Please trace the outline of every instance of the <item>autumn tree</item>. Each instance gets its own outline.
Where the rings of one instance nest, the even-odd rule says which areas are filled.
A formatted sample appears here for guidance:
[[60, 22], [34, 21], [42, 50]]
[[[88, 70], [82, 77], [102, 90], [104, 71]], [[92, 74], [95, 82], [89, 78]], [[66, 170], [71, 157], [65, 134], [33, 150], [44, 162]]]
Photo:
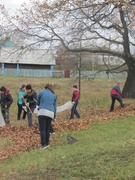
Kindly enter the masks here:
[[50, 48], [50, 46], [57, 46], [60, 44], [62, 44], [64, 48], [71, 52], [78, 53], [86, 52], [91, 53], [100, 53], [109, 55], [117, 57], [123, 60], [123, 64], [115, 69], [108, 68], [107, 72], [113, 72], [126, 65], [128, 69], [128, 74], [123, 90], [123, 97], [130, 96], [135, 98], [135, 55], [134, 57], [135, 49], [135, 32], [134, 28], [135, 18], [135, 5], [134, 1], [130, 0], [68, 0], [70, 1], [64, 0], [45, 1], [41, 2], [37, 0], [35, 1], [31, 1], [30, 5], [23, 4], [20, 10], [16, 12], [16, 16], [12, 19], [8, 17], [9, 24], [12, 28], [13, 35], [22, 39], [22, 45], [26, 48], [33, 46], [33, 47], [42, 46]]
[[68, 69], [72, 70], [76, 68], [75, 66], [77, 62], [77, 58], [75, 54], [76, 53], [72, 53], [71, 55], [71, 52], [66, 50], [63, 46], [59, 46], [57, 47], [56, 58], [56, 65], [58, 65], [59, 69], [70, 70]]

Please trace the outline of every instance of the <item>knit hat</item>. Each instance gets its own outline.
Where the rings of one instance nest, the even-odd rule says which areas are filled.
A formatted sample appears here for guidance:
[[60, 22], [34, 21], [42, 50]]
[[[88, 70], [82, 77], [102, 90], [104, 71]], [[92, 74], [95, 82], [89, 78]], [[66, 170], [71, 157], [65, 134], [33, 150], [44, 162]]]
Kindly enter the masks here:
[[0, 89], [0, 91], [5, 91], [6, 89], [3, 85]]
[[117, 85], [120, 85], [122, 83], [119, 81], [118, 80]]
[[32, 89], [31, 85], [27, 85], [26, 88], [26, 90], [28, 90]]

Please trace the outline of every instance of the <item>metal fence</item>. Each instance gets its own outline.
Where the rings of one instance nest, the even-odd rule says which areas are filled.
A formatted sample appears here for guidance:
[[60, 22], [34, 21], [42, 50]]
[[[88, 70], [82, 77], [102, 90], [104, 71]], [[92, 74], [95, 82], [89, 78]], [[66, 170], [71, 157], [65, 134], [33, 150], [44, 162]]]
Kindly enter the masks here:
[[[68, 71], [68, 73], [65, 72], [67, 71], [61, 70], [51, 70], [29, 69], [20, 69], [19, 71], [16, 69], [7, 69], [1, 70], [0, 68], [0, 75], [3, 76], [11, 76], [26, 77], [30, 77], [47, 78], [78, 78], [79, 76], [79, 71]], [[119, 74], [113, 73], [106, 74], [106, 72], [89, 71], [81, 71], [81, 78], [115, 78], [125, 78], [127, 77], [127, 73], [125, 72]]]

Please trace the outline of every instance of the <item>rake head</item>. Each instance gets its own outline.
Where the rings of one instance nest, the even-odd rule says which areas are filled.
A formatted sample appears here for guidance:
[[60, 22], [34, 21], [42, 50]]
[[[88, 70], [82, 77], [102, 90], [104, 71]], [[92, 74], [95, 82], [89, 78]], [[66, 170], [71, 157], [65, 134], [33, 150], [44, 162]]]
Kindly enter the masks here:
[[69, 144], [71, 144], [77, 141], [76, 139], [68, 135], [67, 136], [67, 140]]

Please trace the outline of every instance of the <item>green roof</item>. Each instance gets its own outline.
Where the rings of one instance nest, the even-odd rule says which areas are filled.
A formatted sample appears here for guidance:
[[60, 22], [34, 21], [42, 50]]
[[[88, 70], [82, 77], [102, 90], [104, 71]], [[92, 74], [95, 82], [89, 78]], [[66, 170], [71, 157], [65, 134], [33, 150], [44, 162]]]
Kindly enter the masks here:
[[5, 39], [4, 41], [0, 42], [0, 47], [10, 47], [8, 48], [18, 47], [18, 45], [9, 39]]

